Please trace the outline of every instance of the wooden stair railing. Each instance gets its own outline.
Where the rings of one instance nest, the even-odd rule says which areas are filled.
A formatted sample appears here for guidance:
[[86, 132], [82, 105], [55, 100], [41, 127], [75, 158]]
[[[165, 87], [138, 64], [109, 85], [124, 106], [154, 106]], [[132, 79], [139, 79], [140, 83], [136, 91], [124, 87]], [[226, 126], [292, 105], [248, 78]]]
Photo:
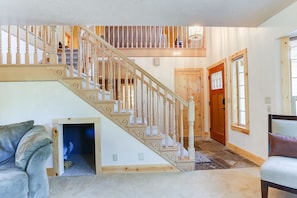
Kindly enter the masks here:
[[[26, 46], [32, 45], [35, 52], [40, 54], [34, 56], [34, 64], [36, 64], [36, 57], [43, 57], [37, 62], [44, 63], [58, 64], [59, 59], [56, 53], [60, 53], [61, 64], [66, 64], [66, 60], [68, 55], [67, 77], [60, 78], [60, 82], [70, 89], [87, 102], [112, 120], [126, 131], [157, 153], [162, 157], [182, 171], [194, 169], [194, 158], [195, 154], [193, 125], [194, 121], [194, 104], [192, 99], [190, 98], [189, 104], [182, 98], [169, 89], [155, 78], [117, 50], [96, 34], [93, 27], [89, 28], [81, 26], [74, 27], [68, 27], [73, 35], [68, 49], [63, 46], [58, 50], [56, 37], [62, 38], [65, 34], [64, 27], [58, 27], [54, 26], [49, 29], [49, 35], [43, 34], [43, 39], [51, 37], [44, 42], [40, 41], [41, 45], [37, 46], [36, 36], [32, 35], [33, 41], [28, 37], [28, 26], [25, 30], [26, 34], [25, 39]], [[188, 149], [184, 149], [184, 124], [189, 126]], [[11, 59], [10, 50], [11, 43], [8, 39], [7, 59]], [[184, 116], [183, 111], [189, 107], [189, 114]], [[48, 40], [56, 42], [52, 46]], [[28, 47], [23, 51], [29, 52]], [[183, 122], [188, 117], [187, 123]], [[74, 52], [78, 52], [75, 58]], [[21, 48], [17, 47], [18, 53]], [[62, 36], [57, 34], [62, 32]], [[76, 46], [75, 51], [72, 46]], [[0, 51], [2, 55], [2, 46]], [[77, 61], [73, 61], [74, 57]]]

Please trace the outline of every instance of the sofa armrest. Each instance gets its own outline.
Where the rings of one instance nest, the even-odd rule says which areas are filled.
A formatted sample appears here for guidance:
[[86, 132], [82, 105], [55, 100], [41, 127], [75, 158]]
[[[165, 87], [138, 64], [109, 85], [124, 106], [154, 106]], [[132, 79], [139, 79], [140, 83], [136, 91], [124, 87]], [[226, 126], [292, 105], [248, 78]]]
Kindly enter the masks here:
[[45, 128], [44, 126], [36, 125], [25, 134], [20, 141], [17, 148], [15, 155], [15, 162], [16, 166], [24, 170], [26, 169], [28, 162], [34, 153], [38, 151], [39, 149], [48, 145], [52, 144], [52, 140]]

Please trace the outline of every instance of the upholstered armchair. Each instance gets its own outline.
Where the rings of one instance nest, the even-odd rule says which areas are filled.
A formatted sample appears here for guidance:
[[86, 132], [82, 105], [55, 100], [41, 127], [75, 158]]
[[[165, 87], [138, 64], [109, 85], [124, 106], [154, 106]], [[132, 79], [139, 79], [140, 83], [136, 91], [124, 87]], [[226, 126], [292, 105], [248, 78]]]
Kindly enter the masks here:
[[261, 188], [262, 198], [268, 198], [268, 191], [269, 187], [271, 187], [297, 194], [297, 116], [271, 115], [270, 114], [268, 119], [268, 123], [269, 151], [269, 157], [261, 167], [260, 173], [261, 181]]
[[49, 196], [49, 187], [46, 169], [46, 162], [52, 151], [52, 140], [44, 126], [36, 125], [34, 126], [33, 120], [24, 122], [0, 126], [0, 197], [11, 198], [23, 198], [27, 197], [34, 198], [45, 198]]

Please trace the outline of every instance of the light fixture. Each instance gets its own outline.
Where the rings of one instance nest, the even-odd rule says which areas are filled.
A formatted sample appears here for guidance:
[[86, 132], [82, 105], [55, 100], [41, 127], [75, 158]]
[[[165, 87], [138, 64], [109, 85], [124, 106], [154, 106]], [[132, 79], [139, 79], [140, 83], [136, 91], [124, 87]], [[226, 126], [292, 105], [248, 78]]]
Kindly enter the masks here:
[[189, 26], [188, 29], [189, 35], [189, 39], [192, 40], [201, 40], [203, 36], [203, 27], [201, 26]]

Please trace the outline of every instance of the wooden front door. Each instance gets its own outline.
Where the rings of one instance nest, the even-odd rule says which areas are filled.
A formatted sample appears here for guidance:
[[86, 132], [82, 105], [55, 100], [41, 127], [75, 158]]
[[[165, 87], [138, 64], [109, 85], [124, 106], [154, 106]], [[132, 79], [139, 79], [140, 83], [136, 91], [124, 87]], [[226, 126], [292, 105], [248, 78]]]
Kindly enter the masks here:
[[209, 91], [210, 97], [209, 95], [210, 102], [209, 100], [210, 110], [210, 132], [211, 138], [225, 145], [225, 97], [224, 76], [224, 68], [225, 64], [226, 63], [222, 62], [218, 64], [213, 66], [214, 67], [209, 68]]
[[[198, 69], [191, 68], [187, 69], [175, 69], [175, 92], [185, 100], [188, 101], [190, 96], [194, 96], [193, 97], [195, 104], [195, 114], [194, 131], [194, 135], [195, 137], [204, 135], [203, 134], [204, 117], [203, 102], [203, 97], [204, 99], [203, 90], [203, 69]], [[188, 115], [188, 109], [184, 109], [183, 115], [184, 115], [183, 119], [184, 127], [184, 137], [188, 137], [188, 119], [187, 121]]]

